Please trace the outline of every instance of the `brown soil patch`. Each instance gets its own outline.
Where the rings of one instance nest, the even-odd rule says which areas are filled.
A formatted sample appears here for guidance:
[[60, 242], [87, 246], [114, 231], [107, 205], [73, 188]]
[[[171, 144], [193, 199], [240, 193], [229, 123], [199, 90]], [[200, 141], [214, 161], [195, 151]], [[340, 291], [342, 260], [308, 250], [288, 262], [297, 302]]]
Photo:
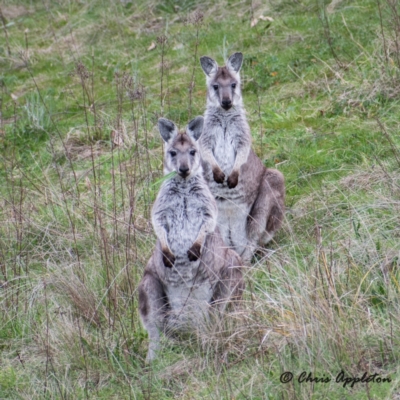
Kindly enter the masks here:
[[3, 6], [2, 5], [1, 10], [3, 14], [6, 19], [11, 19], [11, 20], [27, 14], [30, 12], [26, 7], [18, 5], [10, 5], [8, 6]]

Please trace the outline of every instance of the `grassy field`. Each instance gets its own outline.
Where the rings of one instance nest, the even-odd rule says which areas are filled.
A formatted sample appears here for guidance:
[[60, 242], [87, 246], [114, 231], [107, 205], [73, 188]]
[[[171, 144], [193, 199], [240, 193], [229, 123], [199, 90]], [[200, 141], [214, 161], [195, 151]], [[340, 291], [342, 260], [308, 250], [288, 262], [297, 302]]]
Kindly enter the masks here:
[[[112, 0], [48, 0], [41, 2], [22, 0], [4, 0], [0, 6], [0, 399], [400, 399], [400, 123], [400, 7], [395, 0], [216, 0]], [[285, 174], [287, 189], [285, 225], [267, 249], [261, 249], [244, 271], [247, 286], [241, 310], [181, 341], [165, 340], [158, 360], [148, 367], [144, 361], [149, 340], [139, 320], [136, 288], [156, 240], [148, 217], [162, 178], [162, 145], [156, 124], [161, 115], [184, 127], [190, 118], [204, 113], [206, 89], [198, 58], [206, 54], [221, 63], [234, 51], [243, 51], [242, 87], [255, 150], [266, 166], [277, 168]], [[350, 381], [364, 376], [371, 376], [369, 382]]]

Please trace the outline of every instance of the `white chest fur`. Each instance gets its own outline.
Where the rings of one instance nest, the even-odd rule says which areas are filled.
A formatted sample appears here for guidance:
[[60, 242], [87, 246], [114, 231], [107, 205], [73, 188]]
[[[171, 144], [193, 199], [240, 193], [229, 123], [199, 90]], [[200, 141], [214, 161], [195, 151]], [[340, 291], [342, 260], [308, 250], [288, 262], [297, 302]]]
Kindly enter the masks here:
[[217, 128], [215, 134], [216, 141], [214, 151], [214, 156], [218, 164], [227, 177], [231, 172], [235, 162], [236, 152], [236, 147], [234, 141], [230, 134], [226, 124], [225, 124]]
[[188, 191], [182, 190], [183, 191], [176, 190], [173, 197], [166, 201], [165, 208], [165, 220], [168, 244], [171, 250], [176, 257], [185, 256], [187, 252], [193, 243], [197, 236], [204, 219], [204, 204], [194, 196], [190, 196]]

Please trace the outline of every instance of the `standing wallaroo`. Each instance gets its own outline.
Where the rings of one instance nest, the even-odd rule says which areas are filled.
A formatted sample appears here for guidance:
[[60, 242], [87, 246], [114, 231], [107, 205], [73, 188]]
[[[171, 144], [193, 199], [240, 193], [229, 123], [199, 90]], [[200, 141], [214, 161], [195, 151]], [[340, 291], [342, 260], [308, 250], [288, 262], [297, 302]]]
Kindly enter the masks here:
[[242, 101], [239, 72], [241, 68], [243, 59], [242, 53], [234, 53], [228, 60], [225, 67], [219, 67], [215, 61], [208, 57], [201, 57], [201, 66], [206, 75], [207, 89], [207, 102], [204, 125], [204, 131], [199, 142], [203, 161], [204, 175], [212, 193], [217, 200], [218, 210], [218, 225], [225, 243], [235, 249], [245, 262], [249, 263], [258, 244], [267, 244], [282, 225], [284, 214], [284, 202], [285, 194], [284, 177], [278, 170], [266, 168], [251, 148], [251, 136]]
[[149, 335], [149, 346], [147, 361], [154, 359], [160, 344], [160, 331], [165, 333], [195, 329], [208, 318], [210, 305], [222, 311], [230, 300], [241, 299], [244, 283], [241, 270], [242, 261], [235, 251], [226, 247], [217, 227], [217, 204], [204, 179], [199, 149], [197, 142], [202, 133], [204, 120], [200, 115], [189, 123], [185, 132], [179, 133], [174, 123], [164, 118], [159, 119], [158, 125], [161, 136], [165, 143], [164, 166], [164, 175], [175, 172], [174, 176], [164, 181], [152, 209], [152, 223], [158, 239], [155, 249], [145, 269], [143, 277], [139, 285], [139, 312], [144, 325]]

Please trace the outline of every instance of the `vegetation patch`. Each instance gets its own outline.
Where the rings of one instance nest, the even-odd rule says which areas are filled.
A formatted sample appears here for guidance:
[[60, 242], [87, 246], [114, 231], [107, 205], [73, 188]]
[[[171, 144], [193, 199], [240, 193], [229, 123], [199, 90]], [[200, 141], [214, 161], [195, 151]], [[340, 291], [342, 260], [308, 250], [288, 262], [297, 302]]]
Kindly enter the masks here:
[[[75, 1], [35, 2], [7, 0], [0, 7], [0, 398], [15, 399], [71, 398], [78, 399], [222, 398], [231, 399], [378, 399], [399, 397], [400, 261], [400, 140], [398, 135], [400, 115], [400, 9], [396, 1], [233, 1]], [[164, 340], [158, 359], [151, 365], [144, 364], [149, 339], [139, 320], [137, 286], [155, 243], [149, 214], [162, 179], [162, 144], [155, 124], [161, 115], [184, 127], [190, 119], [205, 112], [206, 84], [198, 59], [205, 54], [221, 63], [235, 51], [243, 51], [242, 88], [255, 151], [267, 167], [277, 168], [285, 175], [287, 192], [285, 224], [268, 248], [259, 248], [250, 267], [245, 269], [246, 291], [241, 306], [221, 320], [179, 340]]]

